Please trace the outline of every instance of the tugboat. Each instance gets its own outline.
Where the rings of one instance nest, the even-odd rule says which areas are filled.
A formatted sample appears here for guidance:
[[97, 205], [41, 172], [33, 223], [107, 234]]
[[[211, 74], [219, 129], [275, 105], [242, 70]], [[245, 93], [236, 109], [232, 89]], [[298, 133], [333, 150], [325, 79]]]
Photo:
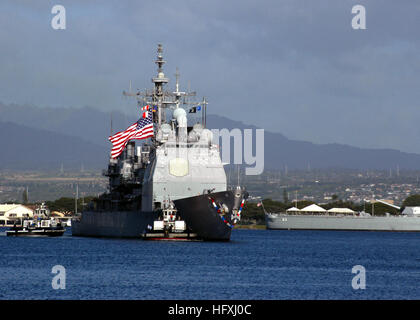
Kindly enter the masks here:
[[185, 221], [181, 220], [179, 215], [177, 215], [177, 211], [172, 204], [166, 207], [166, 209], [162, 210], [162, 216], [159, 216], [158, 220], [153, 221], [153, 226], [148, 225], [147, 230], [142, 234], [142, 238], [146, 240], [184, 241], [193, 240], [199, 240], [197, 234], [192, 232], [186, 225]]
[[54, 237], [61, 236], [65, 233], [65, 228], [61, 224], [61, 223], [56, 221], [56, 220], [52, 218], [50, 219], [42, 219], [36, 220], [28, 219], [24, 220], [20, 226], [14, 226], [5, 232], [7, 236], [13, 236], [48, 237]]
[[[205, 98], [198, 102], [189, 100], [196, 93], [179, 91], [179, 71], [176, 72], [175, 90], [169, 92], [163, 88], [170, 81], [163, 72], [164, 60], [162, 54], [162, 46], [158, 45], [156, 65], [158, 66], [157, 76], [152, 79], [154, 89], [135, 92], [123, 92], [124, 95], [137, 98], [141, 118], [130, 127], [109, 137], [112, 147], [108, 168], [103, 174], [109, 178], [109, 190], [90, 203], [80, 216], [72, 221], [72, 236], [141, 238], [159, 240], [210, 240], [229, 241], [234, 226], [240, 219], [242, 209], [248, 194], [242, 186], [228, 191], [225, 171], [220, 157], [218, 145], [214, 144], [212, 133], [206, 126], [206, 116], [207, 102]], [[201, 117], [187, 117], [196, 113], [200, 113]], [[134, 140], [143, 140], [137, 147]]]

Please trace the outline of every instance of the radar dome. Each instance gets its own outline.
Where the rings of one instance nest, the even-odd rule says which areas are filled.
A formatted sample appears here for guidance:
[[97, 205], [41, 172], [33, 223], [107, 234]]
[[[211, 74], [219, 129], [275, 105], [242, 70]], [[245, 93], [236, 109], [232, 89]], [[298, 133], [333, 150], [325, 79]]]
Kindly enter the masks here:
[[173, 112], [173, 116], [176, 120], [177, 119], [182, 116], [186, 116], [186, 111], [182, 108], [178, 108], [174, 110]]

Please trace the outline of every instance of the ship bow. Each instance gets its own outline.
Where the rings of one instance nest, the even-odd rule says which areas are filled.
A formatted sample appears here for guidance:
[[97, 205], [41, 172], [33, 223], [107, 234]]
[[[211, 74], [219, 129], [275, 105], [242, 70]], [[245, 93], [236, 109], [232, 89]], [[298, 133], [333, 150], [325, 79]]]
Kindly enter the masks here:
[[174, 203], [181, 217], [186, 223], [189, 228], [204, 240], [221, 241], [226, 241], [230, 240], [232, 229], [234, 227], [235, 219], [238, 215], [244, 194], [242, 191], [238, 194], [237, 192], [231, 190], [205, 194], [197, 196], [175, 200]]

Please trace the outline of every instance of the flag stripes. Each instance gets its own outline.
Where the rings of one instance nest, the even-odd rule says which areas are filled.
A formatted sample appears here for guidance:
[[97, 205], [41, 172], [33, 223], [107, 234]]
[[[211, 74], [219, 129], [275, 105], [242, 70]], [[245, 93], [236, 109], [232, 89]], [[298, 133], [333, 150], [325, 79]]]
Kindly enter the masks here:
[[[124, 131], [119, 132], [109, 137], [110, 142], [113, 144], [111, 152], [111, 158], [117, 158], [122, 152], [126, 146], [129, 140], [138, 139], [144, 139], [149, 137], [154, 136], [152, 112], [145, 111], [140, 119], [135, 123], [129, 127]], [[142, 108], [142, 110], [147, 110], [150, 108], [147, 106]]]

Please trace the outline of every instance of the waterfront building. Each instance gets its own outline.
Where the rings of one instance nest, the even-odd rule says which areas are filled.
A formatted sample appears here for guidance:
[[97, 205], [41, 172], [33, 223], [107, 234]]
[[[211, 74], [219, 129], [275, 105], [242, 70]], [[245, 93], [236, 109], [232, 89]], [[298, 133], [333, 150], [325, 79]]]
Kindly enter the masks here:
[[412, 216], [420, 216], [420, 206], [416, 206], [412, 207], [405, 207], [405, 208], [402, 213], [403, 215]]
[[20, 220], [29, 218], [33, 217], [33, 210], [23, 205], [19, 204], [0, 204], [0, 226], [8, 226], [12, 225], [16, 222], [20, 222]]

